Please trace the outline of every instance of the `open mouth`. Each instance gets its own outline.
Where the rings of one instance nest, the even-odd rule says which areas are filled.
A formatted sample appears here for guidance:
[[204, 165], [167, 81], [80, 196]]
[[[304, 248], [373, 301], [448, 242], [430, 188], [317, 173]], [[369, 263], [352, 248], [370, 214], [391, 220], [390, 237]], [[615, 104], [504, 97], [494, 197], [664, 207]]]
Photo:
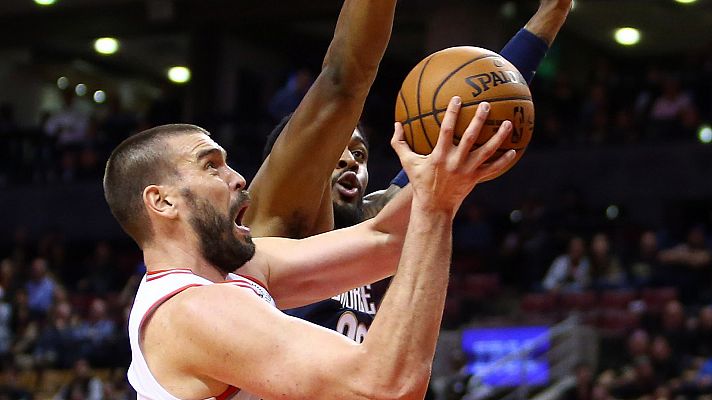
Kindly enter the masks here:
[[249, 202], [244, 202], [244, 203], [240, 208], [234, 220], [234, 224], [238, 231], [249, 234], [250, 233], [250, 229], [248, 227], [244, 226], [242, 221], [247, 209], [249, 206]]
[[361, 186], [357, 176], [355, 172], [351, 171], [347, 171], [342, 174], [337, 181], [335, 186], [336, 186], [338, 192], [343, 196], [349, 198], [353, 198], [357, 196], [361, 190]]

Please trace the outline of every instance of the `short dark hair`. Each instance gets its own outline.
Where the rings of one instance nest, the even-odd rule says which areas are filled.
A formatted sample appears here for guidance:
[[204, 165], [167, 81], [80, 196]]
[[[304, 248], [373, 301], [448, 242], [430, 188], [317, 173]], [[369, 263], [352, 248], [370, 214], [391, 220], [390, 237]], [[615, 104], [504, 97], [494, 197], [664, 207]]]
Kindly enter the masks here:
[[[269, 134], [267, 138], [266, 143], [263, 149], [262, 158], [263, 161], [268, 157], [271, 152], [276, 141], [292, 117], [294, 113], [292, 112], [285, 116], [272, 130]], [[369, 146], [369, 142], [363, 127], [361, 123], [359, 122], [356, 127], [360, 132], [365, 144], [368, 149]]]
[[122, 227], [140, 246], [152, 237], [153, 231], [143, 204], [142, 195], [145, 188], [153, 184], [159, 184], [178, 175], [178, 169], [168, 160], [172, 152], [166, 151], [165, 138], [195, 133], [210, 134], [204, 129], [194, 125], [186, 124], [169, 124], [155, 127], [136, 134], [126, 139], [113, 150], [106, 164], [103, 185], [105, 198], [112, 213]]

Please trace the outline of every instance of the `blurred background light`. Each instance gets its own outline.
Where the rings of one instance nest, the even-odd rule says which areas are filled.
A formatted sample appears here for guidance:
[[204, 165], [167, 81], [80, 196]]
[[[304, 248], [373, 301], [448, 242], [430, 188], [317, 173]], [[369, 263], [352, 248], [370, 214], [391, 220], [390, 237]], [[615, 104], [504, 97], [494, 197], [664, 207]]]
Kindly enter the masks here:
[[606, 216], [609, 220], [613, 220], [617, 218], [619, 215], [620, 211], [618, 206], [616, 205], [609, 205], [606, 210]]
[[55, 0], [34, 0], [34, 2], [38, 5], [43, 6], [47, 6], [52, 5], [57, 1]]
[[86, 94], [87, 90], [86, 84], [80, 83], [75, 86], [75, 93], [79, 96], [83, 96]]
[[94, 44], [94, 48], [97, 53], [104, 55], [109, 55], [113, 54], [117, 52], [119, 48], [119, 43], [117, 39], [110, 37], [103, 37], [95, 40]]
[[712, 127], [709, 125], [702, 125], [699, 130], [698, 133], [698, 138], [701, 143], [708, 144], [712, 142]]
[[106, 100], [106, 93], [102, 90], [98, 90], [94, 92], [93, 96], [93, 100], [97, 103], [104, 103]]
[[510, 214], [510, 221], [513, 223], [517, 223], [521, 221], [522, 219], [522, 214], [521, 210], [518, 209], [514, 209]]
[[674, 0], [678, 3], [685, 4], [691, 4], [696, 2], [698, 0]]
[[641, 35], [639, 30], [635, 28], [629, 27], [623, 27], [616, 29], [614, 35], [616, 42], [622, 45], [629, 46], [637, 44], [640, 40]]
[[190, 81], [191, 76], [191, 72], [189, 68], [182, 66], [173, 66], [168, 71], [168, 77], [170, 81], [181, 84]]
[[64, 90], [68, 88], [69, 84], [69, 80], [67, 77], [63, 76], [62, 76], [57, 79], [57, 86], [60, 90]]

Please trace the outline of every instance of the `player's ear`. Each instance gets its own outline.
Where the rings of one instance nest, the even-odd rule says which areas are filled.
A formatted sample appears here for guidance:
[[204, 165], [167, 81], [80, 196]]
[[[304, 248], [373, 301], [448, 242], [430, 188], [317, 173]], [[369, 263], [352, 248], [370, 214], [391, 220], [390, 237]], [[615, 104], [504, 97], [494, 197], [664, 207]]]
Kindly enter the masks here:
[[167, 186], [155, 185], [148, 185], [143, 192], [143, 201], [149, 212], [171, 219], [177, 218], [177, 209], [172, 192]]

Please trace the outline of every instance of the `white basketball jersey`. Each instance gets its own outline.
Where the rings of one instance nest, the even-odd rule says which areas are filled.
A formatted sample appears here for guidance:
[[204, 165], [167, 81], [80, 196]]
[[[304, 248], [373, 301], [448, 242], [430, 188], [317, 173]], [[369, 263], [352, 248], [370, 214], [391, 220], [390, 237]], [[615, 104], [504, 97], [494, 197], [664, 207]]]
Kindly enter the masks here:
[[[215, 283], [194, 274], [188, 269], [179, 268], [159, 271], [151, 271], [145, 275], [138, 289], [129, 318], [129, 335], [132, 354], [132, 361], [127, 374], [130, 383], [136, 391], [138, 400], [180, 400], [166, 391], [157, 381], [149, 369], [140, 347], [139, 340], [143, 323], [161, 304], [182, 291], [191, 287], [216, 284], [227, 284], [237, 286], [253, 293], [276, 307], [275, 303], [265, 287], [251, 278], [229, 273], [227, 281]], [[231, 386], [224, 393], [207, 400], [260, 400], [256, 396]]]

